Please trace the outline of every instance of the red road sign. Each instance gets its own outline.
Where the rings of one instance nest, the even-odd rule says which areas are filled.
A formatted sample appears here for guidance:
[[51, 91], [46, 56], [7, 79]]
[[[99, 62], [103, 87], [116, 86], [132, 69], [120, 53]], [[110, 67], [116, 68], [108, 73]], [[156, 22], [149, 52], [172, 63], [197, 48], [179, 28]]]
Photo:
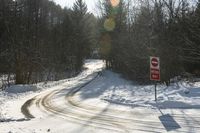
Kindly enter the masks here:
[[152, 58], [151, 61], [152, 66], [157, 67], [159, 63], [158, 59], [156, 58]]
[[156, 81], [160, 81], [160, 61], [159, 57], [150, 57], [150, 80]]

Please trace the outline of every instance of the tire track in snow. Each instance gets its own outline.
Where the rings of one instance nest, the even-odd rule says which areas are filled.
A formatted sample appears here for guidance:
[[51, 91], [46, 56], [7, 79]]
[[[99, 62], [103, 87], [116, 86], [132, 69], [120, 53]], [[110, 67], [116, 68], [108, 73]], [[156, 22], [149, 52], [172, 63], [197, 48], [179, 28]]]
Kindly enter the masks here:
[[[118, 110], [114, 110], [109, 108], [109, 110], [112, 112], [110, 113], [101, 114], [101, 116], [105, 116], [105, 118], [109, 118], [111, 119], [113, 118], [117, 120], [117, 119], [121, 121], [120, 124], [127, 123], [140, 123], [141, 121], [147, 125], [152, 125], [150, 124], [154, 123], [154, 128], [158, 129], [158, 132], [160, 129], [158, 127], [161, 122], [157, 122], [151, 120], [147, 120], [123, 118], [115, 117], [117, 116], [121, 113], [123, 113], [122, 111]], [[69, 102], [72, 106], [77, 108], [77, 110], [82, 110], [84, 112], [92, 113], [93, 110], [98, 111], [102, 109], [95, 106], [86, 105], [86, 104], [81, 105], [81, 103], [73, 99], [74, 96], [78, 91], [73, 92], [73, 90], [69, 96], [69, 93], [66, 97], [67, 102]], [[200, 130], [200, 128], [199, 121], [194, 120], [193, 118], [199, 118], [199, 116], [194, 116], [187, 118], [183, 117], [183, 114], [173, 114], [172, 117], [176, 119], [181, 126], [186, 127], [191, 127]], [[162, 121], [162, 122], [167, 123], [171, 123], [171, 121], [167, 120]], [[115, 113], [119, 114], [114, 117], [112, 114]], [[130, 111], [124, 111], [124, 113], [128, 112]], [[143, 115], [148, 115], [145, 113], [143, 113]], [[131, 132], [133, 130], [135, 130], [130, 128]], [[159, 115], [159, 113], [155, 113], [158, 115]], [[184, 129], [180, 130], [183, 131], [184, 131]], [[80, 87], [79, 91], [81, 89]], [[186, 120], [187, 122], [187, 123], [185, 122]], [[170, 126], [173, 127], [173, 125]], [[162, 131], [162, 128], [161, 129]]]
[[33, 98], [29, 100], [24, 103], [21, 108], [21, 112], [23, 113], [26, 118], [31, 119], [35, 118], [30, 112], [28, 108], [32, 105], [35, 100], [35, 98]]
[[[57, 94], [62, 91], [62, 89], [59, 91], [53, 91], [44, 96], [40, 98], [37, 98], [37, 96], [31, 99], [30, 99], [24, 103], [24, 104], [21, 108], [22, 113], [23, 113], [26, 118], [31, 118], [29, 119], [36, 118], [30, 113], [29, 109], [31, 105], [32, 107], [33, 103], [35, 103], [37, 107], [44, 111], [44, 109], [48, 112], [48, 113], [51, 112], [51, 113], [57, 115], [64, 116], [65, 120], [67, 117], [67, 120], [73, 122], [84, 125], [86, 120], [91, 118], [90, 117], [90, 116], [81, 115], [76, 113], [73, 113], [73, 111], [66, 111], [68, 110], [63, 111], [63, 109], [55, 106], [51, 104], [51, 100], [54, 95]], [[98, 121], [96, 120], [92, 122], [90, 126], [92, 126], [98, 128], [115, 131], [116, 132], [122, 132], [121, 130], [121, 126], [119, 129], [113, 128], [113, 126], [116, 127], [116, 126], [119, 127], [119, 124], [115, 123], [116, 122], [106, 123], [102, 123], [102, 121], [98, 120]], [[93, 79], [88, 82], [84, 84], [79, 87], [76, 87], [72, 89], [69, 89], [74, 92], [78, 92], [80, 89], [78, 88], [81, 88], [85, 86], [90, 83], [98, 77], [99, 75], [97, 74]], [[43, 106], [45, 108], [43, 109], [42, 108]]]
[[[70, 108], [72, 110], [65, 110], [56, 106], [54, 106], [51, 102], [51, 100], [54, 94], [51, 94], [51, 93], [42, 98], [42, 99], [41, 103], [43, 107], [45, 107], [46, 110], [55, 114], [64, 116], [75, 120], [81, 121], [83, 122], [82, 124], [86, 126], [95, 126], [93, 125], [94, 123], [96, 128], [97, 127], [108, 129], [108, 127], [112, 127], [114, 126], [116, 128], [121, 132], [129, 132], [129, 130], [123, 125], [125, 125], [131, 121], [124, 121], [123, 118], [120, 118], [102, 114], [96, 115], [97, 114], [93, 112], [85, 113], [85, 111], [82, 111], [81, 108], [77, 108], [76, 106], [72, 104], [68, 104], [66, 107]], [[93, 78], [92, 80], [82, 86], [81, 87], [72, 89], [68, 92], [66, 97], [70, 96], [70, 97], [80, 90], [82, 88], [93, 81], [95, 80]], [[86, 125], [85, 122], [86, 124], [89, 120], [91, 123]], [[131, 130], [135, 130], [137, 129], [133, 129]], [[58, 94], [60, 93], [58, 92], [57, 92]], [[77, 111], [78, 109], [78, 113]], [[107, 127], [105, 127], [106, 125]], [[117, 119], [119, 120], [116, 120]], [[100, 126], [97, 126], [98, 125]]]
[[[113, 110], [108, 107], [105, 110], [101, 108], [95, 107], [97, 106], [82, 105], [73, 98], [75, 94], [81, 90], [83, 88], [92, 82], [97, 78], [98, 78], [98, 74], [93, 79], [82, 85], [78, 87], [73, 88], [66, 91], [65, 100], [65, 107], [54, 104], [52, 100], [55, 96], [60, 94], [63, 90], [64, 89], [53, 91], [41, 97], [36, 97], [27, 101], [24, 106], [24, 109], [27, 110], [34, 103], [35, 103], [37, 107], [43, 111], [46, 111], [47, 113], [51, 113], [52, 116], [61, 117], [67, 120], [67, 121], [83, 125], [85, 127], [93, 127], [108, 130], [108, 131], [121, 132], [139, 131], [158, 132], [167, 132], [161, 127], [161, 123], [157, 121], [147, 120], [141, 120], [134, 118], [122, 118], [117, 116], [121, 113], [127, 113], [117, 110]], [[178, 118], [179, 121], [181, 121], [181, 126], [189, 126], [182, 122], [185, 119], [180, 116], [176, 114], [172, 116]], [[192, 126], [195, 128], [200, 130], [200, 126]], [[131, 123], [135, 125], [132, 129], [131, 124]], [[187, 132], [187, 131], [183, 129], [182, 132]], [[29, 112], [27, 116], [30, 116]], [[165, 121], [166, 123], [171, 121]], [[147, 114], [143, 113], [145, 114], [143, 115], [149, 115]], [[144, 128], [142, 130], [142, 127], [146, 127]]]
[[[69, 111], [71, 110], [63, 110], [61, 107], [60, 109], [57, 107], [52, 106], [51, 102], [50, 102], [53, 96], [51, 93], [50, 94], [44, 97], [41, 102], [42, 106], [46, 108], [45, 109], [53, 113], [67, 117], [71, 119], [77, 120], [82, 122], [78, 124], [84, 124], [82, 125], [86, 126], [85, 123], [86, 121], [87, 123], [88, 119], [94, 119], [92, 120], [89, 126], [93, 126], [99, 128], [108, 130], [112, 130], [118, 132], [124, 132], [128, 133], [129, 132], [128, 130], [118, 123], [117, 123], [114, 121], [109, 120], [109, 118], [105, 119], [103, 119], [100, 117], [93, 118], [93, 115], [87, 115], [79, 113], [74, 113], [75, 110]], [[99, 75], [98, 73], [93, 79], [87, 82], [79, 87], [75, 87], [75, 88], [69, 90], [69, 92], [65, 95], [72, 95], [73, 93], [77, 93], [82, 88], [86, 86], [95, 80]], [[112, 126], [116, 127], [110, 129], [110, 127], [114, 127]], [[58, 92], [57, 92], [58, 94], [60, 93]], [[69, 106], [67, 106], [68, 108], [69, 108]], [[56, 94], [55, 92], [54, 94]], [[70, 109], [71, 107], [70, 105]], [[70, 115], [67, 115], [68, 114]]]

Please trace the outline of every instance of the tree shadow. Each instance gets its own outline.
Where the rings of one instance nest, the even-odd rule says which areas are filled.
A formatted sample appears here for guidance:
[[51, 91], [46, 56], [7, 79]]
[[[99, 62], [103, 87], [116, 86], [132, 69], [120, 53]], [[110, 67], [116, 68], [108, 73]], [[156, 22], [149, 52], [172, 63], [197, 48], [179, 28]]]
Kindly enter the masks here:
[[[108, 73], [110, 72], [105, 70], [105, 71], [101, 72], [103, 73], [96, 78], [98, 79], [96, 79], [92, 82], [88, 84], [79, 90], [80, 96], [83, 100], [88, 99], [95, 98], [100, 96], [107, 90], [109, 89], [107, 88], [111, 88], [112, 90], [116, 88], [116, 86], [119, 86], [124, 85], [123, 83], [119, 82], [116, 81], [118, 76], [116, 76], [117, 74], [115, 76], [117, 77], [110, 77], [110, 76]], [[91, 89], [86, 89], [88, 88], [93, 88]], [[106, 74], [106, 76], [103, 75]]]
[[170, 114], [164, 114], [166, 115], [159, 116], [159, 119], [167, 131], [171, 131], [176, 130], [181, 128], [181, 127]]
[[[101, 116], [103, 115], [109, 110], [110, 104], [107, 105], [107, 106], [103, 108], [100, 112], [96, 114], [92, 117], [85, 121], [83, 125], [78, 129], [74, 132], [81, 132], [87, 127], [88, 127], [93, 123], [98, 125], [99, 124], [101, 125], [98, 127], [101, 127], [103, 129], [111, 130], [111, 129], [104, 127], [100, 126], [102, 125], [107, 126], [105, 125], [109, 125], [111, 124], [107, 124], [109, 123], [109, 120], [111, 118], [107, 118], [108, 120], [108, 121], [104, 118]], [[97, 121], [96, 123], [96, 120], [99, 120], [104, 122], [102, 124], [100, 121], [100, 123]], [[114, 93], [115, 89], [115, 87], [113, 90]], [[107, 121], [108, 123], [106, 123]]]
[[[102, 99], [103, 100], [107, 102], [124, 106], [133, 107], [149, 107], [154, 109], [158, 106], [163, 109], [200, 109], [200, 104], [190, 104], [186, 102], [180, 101], [175, 100], [177, 99], [173, 99], [173, 95], [181, 95], [185, 97], [189, 97], [194, 98], [199, 96], [200, 98], [200, 89], [198, 88], [192, 88], [191, 90], [191, 94], [185, 94], [183, 90], [180, 89], [184, 86], [178, 83], [173, 83], [175, 84], [168, 86], [170, 87], [159, 86], [160, 90], [158, 90], [158, 94], [165, 92], [163, 97], [158, 97], [159, 102], [155, 103], [152, 99], [144, 98], [147, 97], [145, 96], [150, 97], [154, 95], [153, 88], [155, 87], [150, 85], [148, 86], [144, 86], [136, 84], [133, 86], [129, 86], [130, 82], [126, 80], [121, 79], [120, 75], [104, 70], [102, 75], [97, 78], [92, 82], [91, 82], [77, 91], [80, 95], [80, 98], [83, 100], [95, 98], [103, 96]], [[111, 93], [113, 89], [119, 90], [124, 92], [125, 91], [130, 91], [130, 94], [133, 99], [127, 98], [122, 98], [124, 97], [119, 94], [118, 96], [118, 91], [116, 94], [112, 93], [111, 95]], [[137, 93], [141, 91], [143, 91], [142, 95]], [[141, 97], [134, 99], [135, 95]], [[107, 91], [109, 91], [108, 92], [105, 97], [104, 93]], [[132, 89], [125, 89], [128, 87], [132, 87]], [[161, 98], [165, 98], [169, 99], [167, 101]], [[115, 96], [116, 97], [112, 98], [114, 94]]]
[[[85, 121], [79, 129], [76, 129], [75, 133], [76, 132], [81, 132], [88, 127], [93, 123], [98, 124], [100, 124], [98, 122], [96, 123], [95, 120], [100, 118], [101, 120], [101, 115], [102, 115], [106, 112], [108, 111], [110, 105], [107, 105], [104, 109], [100, 110], [102, 111], [92, 117]], [[101, 123], [102, 125], [106, 125], [106, 123]]]
[[197, 97], [195, 98], [199, 97], [200, 99], [200, 87], [196, 87], [192, 85], [188, 84], [189, 86], [184, 85], [186, 84], [181, 83], [181, 86], [187, 90], [187, 93], [180, 93], [181, 95], [187, 97], [191, 98], [192, 97]]
[[[116, 89], [120, 89], [124, 87], [125, 89], [127, 84], [119, 80], [119, 82], [118, 83], [117, 78], [113, 77], [106, 77], [110, 75], [108, 75], [100, 77], [96, 80], [90, 84], [89, 84], [84, 88], [79, 91], [80, 95], [80, 96], [83, 100], [93, 98], [99, 97], [101, 95], [109, 89], [111, 93], [113, 89], [113, 92], [109, 98], [110, 99], [102, 99], [110, 103], [112, 103], [125, 106], [134, 107], [147, 107], [137, 104], [143, 98], [139, 99], [134, 100], [136, 101], [131, 101], [132, 103], [128, 102], [118, 101], [117, 100], [112, 98]], [[168, 100], [166, 101], [154, 102], [150, 101], [143, 102], [146, 104], [144, 105], [149, 105], [153, 107], [155, 109], [159, 109], [162, 115], [161, 116], [157, 116], [164, 127], [168, 132], [171, 131], [177, 130], [182, 128], [176, 120], [175, 121], [174, 115], [168, 114], [163, 114], [160, 109], [200, 109], [200, 105], [192, 105], [184, 102], [178, 101], [174, 100], [176, 99], [171, 99], [173, 101]], [[174, 83], [174, 85], [164, 88], [166, 87], [161, 88], [165, 91], [167, 91], [166, 96], [169, 100], [171, 98], [170, 95], [173, 95], [178, 93], [180, 94], [182, 86], [178, 83]], [[90, 119], [84, 124], [84, 128], [88, 126], [92, 123], [94, 119], [98, 119], [99, 115], [103, 115], [108, 109], [107, 110], [108, 107], [104, 108], [101, 112]], [[136, 95], [134, 94], [137, 90], [141, 89], [146, 93], [150, 93], [152, 92], [148, 89], [150, 88], [145, 88], [145, 86], [137, 85], [135, 85], [134, 90], [131, 95]], [[144, 123], [141, 121], [136, 121], [141, 124], [142, 123], [147, 125], [144, 126], [150, 126], [151, 123]], [[137, 103], [135, 105], [134, 102], [135, 102]], [[197, 89], [199, 88], [195, 88], [193, 89]], [[200, 88], [199, 90], [196, 91], [200, 91]], [[78, 130], [81, 131], [82, 129]]]
[[10, 119], [0, 119], [0, 123], [13, 122], [17, 122], [30, 121], [32, 119], [26, 118], [14, 119], [8, 118]]
[[169, 132], [170, 131], [176, 130], [181, 128], [181, 127], [176, 121], [173, 117], [172, 115], [168, 114], [164, 114], [159, 107], [158, 109], [161, 114], [162, 115], [158, 117], [162, 124], [166, 130], [167, 131]]

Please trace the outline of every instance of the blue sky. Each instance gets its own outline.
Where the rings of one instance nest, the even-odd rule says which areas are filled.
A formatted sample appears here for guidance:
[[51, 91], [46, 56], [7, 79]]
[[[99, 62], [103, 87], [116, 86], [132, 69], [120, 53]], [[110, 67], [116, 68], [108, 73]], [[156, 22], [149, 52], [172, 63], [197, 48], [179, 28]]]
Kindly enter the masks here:
[[[86, 3], [88, 8], [88, 12], [89, 11], [93, 13], [97, 12], [95, 10], [96, 6], [95, 8], [96, 5], [95, 2], [99, 1], [97, 0], [84, 0]], [[55, 3], [56, 1], [56, 3], [61, 5], [63, 7], [67, 6], [68, 7], [72, 7], [74, 2], [76, 1], [74, 0], [54, 0]]]

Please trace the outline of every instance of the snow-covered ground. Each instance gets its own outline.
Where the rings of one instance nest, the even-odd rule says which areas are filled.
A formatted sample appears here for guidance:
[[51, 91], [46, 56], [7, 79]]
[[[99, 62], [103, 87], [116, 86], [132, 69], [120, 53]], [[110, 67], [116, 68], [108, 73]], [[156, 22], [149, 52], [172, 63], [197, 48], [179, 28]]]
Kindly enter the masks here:
[[156, 103], [155, 100], [155, 91], [154, 93], [155, 86], [153, 85], [139, 85], [136, 83], [121, 78], [119, 74], [114, 73], [110, 71], [103, 71], [103, 72], [102, 76], [97, 79], [99, 80], [96, 80], [80, 91], [78, 94], [82, 99], [79, 100], [91, 99], [91, 97], [97, 97], [101, 100], [102, 100], [118, 105], [122, 105], [133, 108], [136, 107], [144, 107], [154, 109], [158, 108], [158, 107], [162, 109], [177, 108], [187, 109], [190, 108], [199, 108], [200, 110], [200, 83], [190, 84], [185, 83], [187, 82], [180, 82], [172, 84], [168, 87], [164, 85], [158, 85], [157, 88], [158, 101]]
[[175, 83], [168, 87], [162, 85], [158, 85], [158, 102], [154, 101], [154, 85], [138, 85], [137, 83], [125, 80], [120, 75], [110, 71], [104, 70], [102, 71], [105, 65], [103, 61], [99, 60], [87, 60], [85, 64], [86, 69], [76, 77], [46, 84], [40, 83], [36, 85], [12, 86], [5, 91], [0, 93], [0, 133], [42, 133], [46, 132], [61, 133], [77, 133], [82, 132], [86, 133], [90, 132], [94, 133], [119, 132], [131, 132], [135, 133], [140, 132], [171, 132], [200, 133], [200, 82], [192, 83], [187, 83], [183, 81]]

